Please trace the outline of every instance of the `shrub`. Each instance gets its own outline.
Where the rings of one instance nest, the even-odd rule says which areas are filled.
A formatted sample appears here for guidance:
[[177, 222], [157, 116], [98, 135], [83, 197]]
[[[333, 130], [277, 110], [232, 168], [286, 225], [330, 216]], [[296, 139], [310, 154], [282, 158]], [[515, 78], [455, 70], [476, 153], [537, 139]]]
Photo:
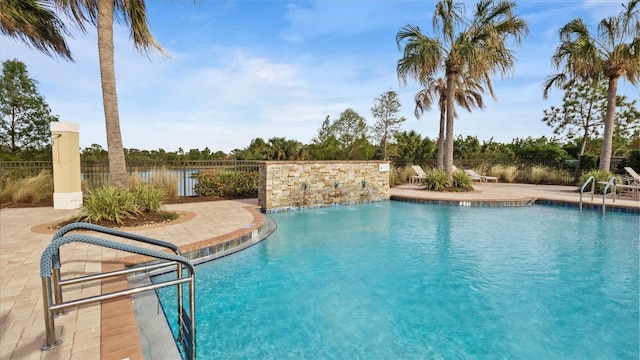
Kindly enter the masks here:
[[160, 211], [163, 203], [166, 199], [165, 191], [152, 185], [146, 184], [142, 184], [131, 187], [129, 191], [132, 195], [139, 211], [147, 213], [155, 213]]
[[640, 150], [636, 149], [632, 150], [631, 150], [627, 158], [626, 166], [630, 167], [639, 171], [640, 171]]
[[485, 174], [490, 175], [491, 167], [489, 163], [485, 162], [484, 162], [479, 165], [475, 166], [474, 165], [474, 169], [477, 173], [481, 174]]
[[179, 197], [178, 186], [179, 177], [177, 176], [175, 172], [168, 171], [165, 166], [161, 170], [152, 179], [151, 183], [155, 188], [162, 189], [167, 199], [175, 200]]
[[595, 155], [585, 154], [580, 157], [580, 169], [584, 172], [586, 171], [597, 170], [598, 167], [599, 155]]
[[203, 171], [194, 176], [198, 182], [194, 187], [194, 191], [197, 196], [206, 196], [230, 198], [240, 198], [253, 197], [257, 196], [258, 172], [240, 172], [218, 173], [211, 171]]
[[471, 189], [473, 188], [472, 184], [472, 180], [470, 176], [463, 171], [463, 170], [458, 169], [453, 172], [453, 187], [464, 189]]
[[445, 171], [434, 168], [426, 171], [427, 176], [424, 180], [424, 185], [426, 185], [425, 190], [441, 191], [445, 189], [448, 185], [448, 178]]
[[[594, 191], [597, 193], [602, 193], [606, 185], [599, 183], [601, 182], [605, 182], [609, 180], [614, 175], [610, 172], [606, 171], [592, 170], [586, 173], [579, 177], [578, 184], [578, 192], [589, 177], [593, 176], [595, 180], [595, 187]], [[587, 191], [591, 189], [591, 184], [584, 189]]]
[[77, 218], [78, 221], [83, 221], [92, 223], [102, 221], [108, 221], [115, 222], [122, 225], [125, 218], [132, 218], [141, 213], [139, 207], [136, 201], [134, 194], [120, 188], [108, 186], [104, 186], [90, 193], [88, 197], [85, 199], [81, 208], [81, 213]]
[[392, 166], [390, 170], [389, 177], [389, 182], [391, 187], [401, 184], [405, 182], [401, 180], [400, 169]]
[[138, 186], [145, 184], [144, 183], [143, 179], [141, 178], [137, 172], [132, 175], [129, 176], [127, 180], [128, 182], [129, 188], [132, 188]]
[[7, 203], [16, 202], [21, 203], [32, 203], [45, 200], [52, 198], [53, 190], [53, 178], [51, 174], [48, 170], [42, 170], [38, 175], [18, 180], [6, 180], [0, 193], [0, 203]]
[[573, 185], [574, 183], [573, 178], [573, 174], [564, 169], [552, 169], [549, 174], [548, 183], [558, 185]]
[[410, 181], [411, 177], [415, 175], [413, 169], [408, 165], [403, 167], [392, 167], [390, 173], [390, 185], [393, 186], [407, 183]]
[[514, 182], [518, 174], [517, 166], [496, 165], [491, 168], [490, 175], [494, 176], [499, 178], [501, 182], [512, 183]]
[[547, 183], [549, 178], [550, 178], [550, 172], [548, 168], [541, 166], [536, 165], [531, 168], [531, 173], [529, 181], [534, 184], [538, 184]]

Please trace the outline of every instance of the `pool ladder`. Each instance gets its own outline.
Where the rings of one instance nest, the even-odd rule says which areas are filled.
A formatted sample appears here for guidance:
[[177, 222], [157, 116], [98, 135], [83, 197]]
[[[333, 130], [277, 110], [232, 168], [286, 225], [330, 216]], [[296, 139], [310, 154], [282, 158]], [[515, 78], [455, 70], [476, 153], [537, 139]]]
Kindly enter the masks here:
[[[616, 176], [612, 176], [606, 183], [602, 182], [605, 186], [603, 191], [602, 210], [604, 216], [606, 209], [606, 198], [608, 191], [611, 186], [612, 190], [612, 195], [613, 203], [615, 203], [617, 190], [616, 187]], [[589, 191], [591, 194], [591, 199], [593, 202], [594, 196], [595, 183], [596, 181], [594, 176], [590, 176], [581, 187], [580, 192], [580, 196], [579, 207], [581, 212], [583, 208], [583, 203], [582, 199], [583, 197], [583, 193], [586, 187], [591, 183], [591, 190]]]
[[[42, 350], [52, 349], [60, 345], [62, 341], [56, 338], [54, 316], [64, 315], [64, 309], [114, 298], [127, 296], [168, 286], [177, 285], [178, 304], [179, 340], [182, 344], [186, 359], [195, 359], [196, 355], [195, 316], [195, 274], [194, 267], [187, 258], [181, 256], [177, 246], [167, 242], [92, 224], [78, 222], [67, 225], [58, 230], [47, 247], [41, 255], [40, 272], [42, 282], [46, 337], [46, 342], [41, 346]], [[154, 258], [153, 262], [138, 267], [88, 275], [62, 280], [60, 273], [60, 247], [71, 242], [80, 242], [146, 256]], [[62, 290], [63, 286], [128, 274], [171, 267], [176, 266], [176, 278], [171, 280], [78, 299], [63, 301]], [[171, 250], [173, 254], [84, 234], [67, 234], [73, 230], [91, 231], [114, 236], [161, 247]], [[189, 307], [189, 312], [185, 311], [183, 301], [183, 284], [188, 283]], [[188, 276], [182, 276], [185, 268], [188, 272]]]

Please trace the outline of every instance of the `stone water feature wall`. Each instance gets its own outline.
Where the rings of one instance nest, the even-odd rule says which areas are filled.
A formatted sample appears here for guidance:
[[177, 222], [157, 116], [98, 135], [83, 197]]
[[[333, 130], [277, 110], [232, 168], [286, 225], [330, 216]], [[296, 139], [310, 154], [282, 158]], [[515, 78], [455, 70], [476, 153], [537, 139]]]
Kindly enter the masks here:
[[390, 165], [389, 161], [269, 161], [259, 163], [258, 203], [264, 212], [272, 212], [330, 206], [341, 204], [354, 204], [389, 200], [390, 196], [389, 173]]

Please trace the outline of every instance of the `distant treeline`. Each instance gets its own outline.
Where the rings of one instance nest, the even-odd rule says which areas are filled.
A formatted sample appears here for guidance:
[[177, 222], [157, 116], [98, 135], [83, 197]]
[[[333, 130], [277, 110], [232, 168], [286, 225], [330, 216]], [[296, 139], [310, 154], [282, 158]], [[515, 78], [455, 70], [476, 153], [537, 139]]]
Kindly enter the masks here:
[[[125, 149], [126, 161], [153, 163], [153, 162], [233, 159], [242, 160], [372, 160], [381, 159], [380, 146], [372, 144], [366, 137], [347, 145], [334, 138], [329, 138], [321, 142], [315, 140], [308, 144], [303, 144], [299, 141], [276, 137], [265, 140], [261, 138], [253, 139], [247, 148], [235, 150], [228, 154], [222, 151], [213, 152], [209, 148], [169, 151], [163, 149], [153, 150]], [[520, 161], [560, 162], [565, 160], [578, 159], [580, 140], [562, 142], [556, 138], [538, 137], [517, 138], [508, 143], [501, 143], [491, 140], [482, 142], [475, 136], [457, 136], [454, 143], [454, 158], [464, 160], [481, 160], [496, 163], [514, 163]], [[416, 163], [427, 162], [437, 158], [437, 140], [422, 136], [414, 131], [404, 131], [396, 134], [394, 142], [386, 145], [390, 160], [405, 163]], [[25, 151], [12, 156], [5, 152], [0, 152], [0, 160], [34, 160], [51, 161], [51, 148]], [[97, 144], [81, 149], [81, 161], [107, 162], [108, 158], [108, 151]], [[629, 163], [639, 162], [636, 166], [640, 168], [640, 145], [628, 142], [619, 146], [615, 156], [627, 158]], [[589, 142], [583, 157], [589, 163], [597, 163], [601, 139], [593, 138]]]

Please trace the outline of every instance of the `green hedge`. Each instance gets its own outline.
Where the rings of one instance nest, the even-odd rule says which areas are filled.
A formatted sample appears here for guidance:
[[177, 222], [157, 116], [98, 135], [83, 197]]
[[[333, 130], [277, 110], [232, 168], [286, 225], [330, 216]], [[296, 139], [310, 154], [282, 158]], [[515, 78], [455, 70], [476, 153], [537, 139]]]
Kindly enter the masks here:
[[198, 196], [208, 196], [226, 198], [244, 198], [257, 197], [258, 191], [258, 172], [234, 172], [220, 173], [209, 171], [203, 171], [194, 176], [198, 182], [194, 187], [194, 193]]

